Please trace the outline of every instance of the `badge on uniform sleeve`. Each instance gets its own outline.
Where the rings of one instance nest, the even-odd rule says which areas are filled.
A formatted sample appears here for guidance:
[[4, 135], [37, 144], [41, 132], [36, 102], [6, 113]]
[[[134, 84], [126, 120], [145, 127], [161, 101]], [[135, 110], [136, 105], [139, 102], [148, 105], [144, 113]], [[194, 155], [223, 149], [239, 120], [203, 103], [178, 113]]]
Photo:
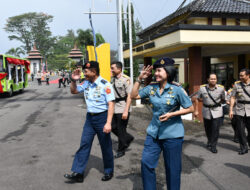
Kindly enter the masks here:
[[105, 91], [108, 95], [109, 94], [111, 93], [111, 90], [108, 86]]

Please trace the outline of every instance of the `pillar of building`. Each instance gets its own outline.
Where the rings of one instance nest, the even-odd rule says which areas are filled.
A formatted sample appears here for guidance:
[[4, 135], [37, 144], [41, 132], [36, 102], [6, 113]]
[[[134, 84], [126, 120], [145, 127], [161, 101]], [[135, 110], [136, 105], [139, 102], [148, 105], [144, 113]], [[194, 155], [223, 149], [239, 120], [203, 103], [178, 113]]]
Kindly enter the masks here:
[[[144, 57], [144, 66], [152, 65], [152, 57]], [[152, 75], [150, 76], [146, 79], [144, 81], [144, 86], [147, 86], [152, 80]]]
[[184, 82], [187, 83], [188, 83], [188, 59], [186, 58], [184, 58]]
[[[202, 74], [203, 68], [203, 62], [201, 52], [201, 47], [197, 46], [193, 46], [195, 47], [191, 47], [188, 49], [189, 61], [189, 90], [190, 94], [191, 94], [199, 90], [200, 86], [202, 83], [203, 78]], [[198, 119], [201, 121], [202, 121], [202, 103], [199, 103], [198, 109], [199, 113]], [[192, 100], [194, 101], [194, 97]]]
[[203, 60], [202, 63], [202, 82], [203, 84], [207, 83], [207, 78], [208, 80], [209, 75], [211, 72], [211, 57], [203, 57], [202, 60]]

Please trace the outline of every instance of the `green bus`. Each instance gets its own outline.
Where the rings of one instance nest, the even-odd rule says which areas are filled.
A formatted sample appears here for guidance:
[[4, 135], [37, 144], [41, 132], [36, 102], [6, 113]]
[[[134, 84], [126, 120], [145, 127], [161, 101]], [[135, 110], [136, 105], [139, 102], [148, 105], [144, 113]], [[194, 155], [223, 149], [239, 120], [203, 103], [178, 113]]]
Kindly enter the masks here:
[[23, 92], [24, 90], [28, 85], [28, 75], [30, 72], [30, 63], [28, 60], [11, 56], [9, 55], [0, 54], [0, 94], [5, 93], [9, 96], [9, 97], [13, 95], [13, 92]]

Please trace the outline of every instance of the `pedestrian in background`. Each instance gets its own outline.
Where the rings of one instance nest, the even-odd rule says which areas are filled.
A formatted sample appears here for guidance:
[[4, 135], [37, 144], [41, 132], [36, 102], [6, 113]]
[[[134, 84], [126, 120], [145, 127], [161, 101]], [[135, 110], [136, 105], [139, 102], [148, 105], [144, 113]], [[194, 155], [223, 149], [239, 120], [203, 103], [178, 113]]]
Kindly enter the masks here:
[[38, 85], [42, 85], [41, 81], [42, 75], [40, 71], [38, 71], [38, 74], [37, 72], [36, 76], [38, 83]]
[[115, 108], [112, 123], [112, 131], [118, 138], [118, 148], [117, 153], [114, 158], [119, 158], [125, 155], [125, 151], [133, 140], [134, 138], [132, 135], [127, 132], [127, 125], [128, 123], [131, 110], [131, 100], [130, 95], [132, 87], [131, 85], [130, 78], [124, 74], [122, 72], [122, 63], [117, 61], [118, 62], [115, 62], [111, 63], [111, 71], [113, 75], [112, 80], [111, 78], [111, 83], [113, 86], [114, 91], [115, 95]]
[[64, 177], [68, 179], [72, 182], [83, 182], [84, 177], [84, 173], [89, 157], [91, 149], [92, 143], [96, 134], [98, 138], [102, 152], [104, 167], [104, 176], [102, 177], [102, 181], [108, 181], [113, 177], [114, 165], [112, 147], [112, 143], [110, 134], [111, 130], [111, 124], [112, 118], [114, 111], [114, 102], [115, 98], [113, 89], [110, 83], [104, 79], [99, 75], [99, 63], [95, 61], [90, 61], [84, 65], [84, 71], [86, 79], [82, 85], [76, 85], [76, 81], [80, 79], [80, 69], [76, 69], [73, 73], [71, 77], [71, 84], [70, 88], [72, 94], [84, 93], [85, 100], [87, 105], [87, 114], [85, 123], [83, 129], [80, 147], [76, 153], [74, 159], [71, 169], [73, 173], [69, 174], [65, 174]]
[[[156, 61], [153, 67], [151, 66], [144, 67], [134, 85], [132, 90], [131, 97], [132, 99], [148, 98], [153, 107], [153, 117], [147, 129], [147, 134], [142, 155], [141, 165], [141, 169], [143, 185], [144, 190], [156, 190], [156, 177], [155, 170], [162, 150], [165, 164], [166, 180], [168, 190], [180, 190], [181, 175], [182, 145], [183, 144], [184, 130], [183, 124], [180, 116], [186, 114], [193, 112], [194, 109], [191, 101], [182, 87], [172, 84], [172, 82], [177, 74], [174, 65], [174, 60], [170, 58], [163, 58]], [[143, 79], [145, 79], [149, 77], [153, 68], [155, 69], [155, 76], [156, 82], [150, 84], [139, 91], [140, 85]], [[175, 111], [169, 113], [169, 111], [175, 107]], [[184, 108], [180, 110], [180, 105]]]
[[34, 81], [34, 73], [32, 73], [31, 76], [32, 81]]
[[64, 73], [60, 71], [59, 74], [59, 87], [60, 89], [62, 84], [63, 84], [65, 88], [66, 86], [64, 83]]
[[209, 76], [208, 80], [208, 84], [201, 85], [196, 98], [195, 103], [196, 107], [194, 115], [197, 117], [199, 113], [198, 110], [198, 101], [203, 102], [202, 114], [204, 123], [205, 131], [207, 138], [207, 147], [212, 153], [216, 153], [218, 152], [217, 148], [216, 148], [219, 136], [219, 130], [222, 123], [223, 112], [222, 103], [224, 103], [226, 98], [225, 97], [225, 93], [224, 86], [217, 84], [217, 78], [216, 74], [211, 73]]
[[45, 75], [46, 81], [46, 85], [50, 85], [49, 84], [50, 73], [48, 72], [47, 71]]

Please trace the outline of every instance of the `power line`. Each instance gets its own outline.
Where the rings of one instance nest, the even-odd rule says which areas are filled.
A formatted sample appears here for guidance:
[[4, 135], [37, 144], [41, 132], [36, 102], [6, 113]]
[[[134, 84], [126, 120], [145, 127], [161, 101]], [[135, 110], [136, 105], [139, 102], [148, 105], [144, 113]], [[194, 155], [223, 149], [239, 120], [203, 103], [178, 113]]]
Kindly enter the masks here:
[[164, 2], [159, 11], [157, 11], [155, 15], [153, 21], [152, 19], [152, 23], [154, 23], [158, 20], [159, 16], [159, 13], [162, 12], [162, 11], [165, 7], [166, 3], [167, 5], [168, 0], [164, 1]]
[[142, 16], [141, 15], [139, 10], [138, 9], [136, 4], [134, 0], [132, 0], [134, 6], [138, 14], [141, 19], [143, 27], [142, 25], [143, 29], [146, 25], [146, 24]]

